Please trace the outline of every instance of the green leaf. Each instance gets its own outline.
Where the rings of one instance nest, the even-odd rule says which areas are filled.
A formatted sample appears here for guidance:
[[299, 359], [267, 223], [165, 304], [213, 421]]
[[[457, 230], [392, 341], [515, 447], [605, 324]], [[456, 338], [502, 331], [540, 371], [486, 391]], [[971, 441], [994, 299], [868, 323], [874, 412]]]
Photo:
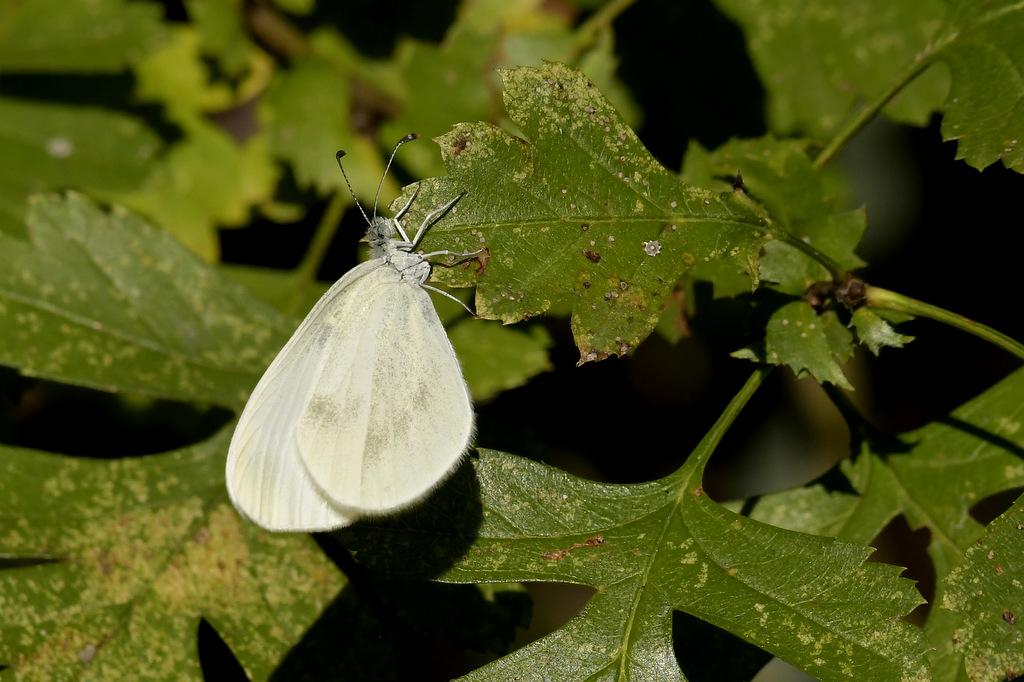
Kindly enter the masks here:
[[914, 337], [904, 335], [897, 332], [888, 321], [869, 308], [860, 306], [854, 313], [852, 317], [852, 324], [855, 328], [860, 342], [866, 344], [873, 354], [878, 355], [882, 347], [890, 347], [901, 348], [907, 343], [912, 341]]
[[802, 532], [831, 537], [839, 537], [842, 530], [847, 524], [858, 502], [856, 496], [844, 493], [830, 491], [821, 485], [817, 484], [808, 487], [790, 489], [762, 496], [750, 514], [751, 518], [774, 526]]
[[245, 17], [245, 10], [240, 0], [185, 0], [189, 15], [201, 33], [205, 53], [216, 56], [218, 65], [227, 75], [236, 77], [241, 75], [249, 66], [251, 57], [256, 48], [250, 39], [244, 23]]
[[463, 320], [448, 328], [448, 334], [462, 365], [466, 381], [471, 388], [474, 399], [477, 403], [489, 401], [504, 391], [524, 385], [533, 376], [552, 369], [548, 356], [548, 350], [554, 341], [543, 327], [535, 326], [522, 330], [476, 320]]
[[96, 108], [33, 102], [0, 97], [0, 158], [5, 159], [0, 169], [0, 232], [21, 236], [25, 235], [25, 217], [27, 196], [31, 193], [71, 186], [87, 191], [109, 192], [128, 191], [138, 186], [151, 170], [160, 142], [156, 136], [135, 119], [122, 114]]
[[146, 457], [107, 460], [78, 458], [0, 446], [0, 556], [21, 561], [21, 567], [0, 570], [0, 664], [20, 679], [201, 679], [196, 630], [202, 617], [222, 636], [251, 679], [267, 678], [343, 585], [343, 578], [307, 535], [271, 535], [241, 521], [225, 498], [223, 457], [231, 429], [225, 429], [212, 439], [190, 448]]
[[109, 193], [110, 198], [142, 214], [173, 234], [185, 245], [208, 262], [219, 261], [220, 251], [217, 226], [242, 226], [249, 221], [253, 207], [269, 201], [277, 185], [279, 170], [269, 155], [267, 136], [260, 134], [251, 137], [243, 144], [239, 144], [219, 127], [197, 118], [188, 126], [185, 138], [167, 150], [162, 160], [142, 186], [131, 192]]
[[603, 96], [581, 73], [563, 65], [551, 62], [540, 69], [524, 68], [504, 72], [506, 106], [513, 122], [529, 139], [517, 138], [486, 124], [463, 124], [439, 139], [449, 176], [424, 180], [405, 223], [417, 226], [427, 211], [464, 192], [463, 199], [431, 228], [423, 242], [424, 250], [487, 249], [478, 259], [486, 269], [476, 277], [477, 268], [434, 268], [435, 278], [452, 286], [477, 285], [476, 313], [508, 323], [545, 312], [557, 304], [572, 304], [572, 331], [584, 362], [627, 352], [651, 332], [677, 280], [693, 264], [752, 249], [761, 235], [762, 219], [746, 200], [685, 185], [652, 157]]
[[397, 577], [430, 574], [450, 583], [501, 580], [565, 582], [590, 585], [598, 591], [582, 612], [557, 631], [475, 672], [464, 679], [549, 679], [553, 670], [563, 679], [683, 679], [672, 648], [673, 612], [677, 609], [736, 635], [822, 679], [927, 679], [921, 632], [898, 619], [921, 600], [896, 567], [864, 562], [870, 548], [785, 530], [740, 516], [715, 503], [703, 491], [700, 479], [711, 450], [758, 384], [752, 379], [679, 471], [656, 482], [613, 486], [580, 479], [556, 469], [499, 452], [481, 449], [479, 460], [459, 471], [438, 493], [433, 504], [400, 517], [348, 528], [338, 534], [366, 565]]
[[[777, 228], [784, 230], [790, 237], [810, 245], [846, 270], [854, 270], [866, 264], [853, 252], [862, 239], [866, 224], [864, 210], [838, 212], [836, 197], [829, 196], [823, 177], [813, 167], [807, 152], [810, 143], [802, 140], [778, 140], [769, 135], [762, 138], [747, 140], [732, 140], [710, 153], [694, 142], [686, 154], [683, 177], [688, 182], [719, 191], [727, 190], [738, 173], [742, 176], [743, 189], [768, 211]], [[830, 279], [831, 275], [823, 265], [785, 241], [778, 240], [765, 243], [765, 252], [759, 259], [760, 278], [775, 289], [794, 295], [801, 295], [812, 282]], [[736, 290], [735, 278], [728, 277], [738, 269], [735, 263], [723, 273], [721, 266], [697, 265], [691, 276], [712, 281], [716, 288], [716, 295]]]
[[964, 656], [967, 673], [972, 680], [995, 680], [1010, 676], [1008, 671], [1024, 671], [1024, 623], [1018, 624], [1018, 619], [1024, 618], [1024, 499], [1018, 498], [1013, 507], [990, 524], [984, 537], [967, 550], [963, 565], [951, 571], [947, 577], [941, 608], [955, 611], [962, 619], [962, 625], [953, 636], [954, 648]]
[[63, 0], [0, 0], [0, 72], [38, 71], [88, 73], [120, 71], [160, 45], [166, 35], [161, 22], [161, 8], [156, 4], [118, 0], [93, 0], [89, 2], [67, 2]]
[[952, 83], [941, 128], [944, 140], [957, 140], [957, 158], [980, 170], [1001, 159], [1005, 167], [1024, 173], [1024, 42], [1020, 38], [1024, 31], [1024, 8], [1012, 0], [999, 0], [981, 3], [970, 0], [955, 0], [949, 4], [949, 14], [934, 56], [948, 64], [952, 73]]
[[[933, 563], [938, 584], [933, 604], [943, 604], [943, 581], [950, 572], [963, 563], [964, 553], [985, 531], [969, 512], [974, 505], [992, 495], [1024, 485], [1024, 469], [1020, 457], [1024, 442], [1019, 426], [1024, 412], [1024, 371], [1019, 371], [953, 412], [947, 418], [900, 436], [900, 443], [885, 445], [867, 443], [856, 460], [844, 464], [842, 469], [861, 498], [839, 537], [858, 542], [868, 542], [896, 516], [903, 514], [911, 528], [927, 528], [932, 535], [928, 551]], [[935, 679], [954, 680], [956, 669], [962, 669], [962, 653], [953, 645], [954, 630], [963, 626], [963, 618], [950, 610], [932, 608], [926, 628], [927, 638], [935, 650], [931, 657], [935, 671], [953, 671]]]
[[376, 149], [356, 132], [349, 123], [349, 113], [352, 107], [350, 85], [347, 76], [326, 62], [311, 56], [297, 58], [287, 71], [278, 72], [260, 103], [260, 118], [269, 135], [271, 153], [291, 164], [299, 187], [311, 187], [321, 194], [339, 190], [348, 191], [334, 155], [337, 150], [344, 149], [350, 153], [344, 160], [357, 194], [371, 205], [383, 167]]
[[[590, 80], [598, 85], [629, 125], [636, 126], [642, 117], [629, 91], [616, 76], [618, 62], [610, 32], [606, 30], [596, 40], [586, 23], [574, 28], [571, 14], [536, 0], [514, 3], [503, 0], [486, 0], [463, 5], [440, 45], [410, 38], [399, 42], [395, 57], [401, 87], [395, 90], [397, 115], [383, 122], [378, 138], [387, 144], [413, 130], [430, 139], [441, 135], [451, 127], [453, 121], [484, 121], [496, 123], [502, 119], [496, 95], [500, 86], [494, 69], [541, 65], [546, 60], [567, 62], [585, 72]], [[403, 164], [419, 177], [442, 174], [443, 167], [434, 150], [423, 147], [404, 150]], [[488, 64], [487, 69], [481, 73], [480, 64]]]
[[853, 336], [840, 320], [834, 311], [826, 311], [820, 314], [805, 301], [793, 301], [773, 312], [767, 324], [765, 341], [761, 344], [734, 352], [733, 356], [776, 365], [789, 365], [799, 377], [808, 373], [821, 383], [828, 382], [845, 389], [853, 390], [839, 363], [850, 359], [854, 353]]
[[166, 108], [168, 117], [180, 124], [189, 123], [201, 112], [225, 109], [232, 104], [233, 94], [227, 83], [211, 80], [208, 67], [202, 60], [202, 35], [196, 30], [186, 25], [173, 28], [170, 40], [160, 49], [153, 52], [135, 66], [134, 71], [137, 79], [136, 96], [144, 102], [157, 102]]
[[[768, 92], [767, 108], [771, 131], [781, 135], [803, 134], [816, 139], [827, 139], [852, 112], [858, 101], [881, 95], [900, 72], [923, 52], [941, 23], [947, 4], [939, 0], [921, 0], [914, 2], [890, 2], [886, 0], [856, 0], [837, 3], [827, 0], [804, 2], [761, 0], [714, 0], [718, 7], [741, 26], [762, 84]], [[904, 89], [884, 111], [895, 120], [924, 125], [932, 112], [938, 109], [948, 90], [949, 74], [933, 68]]]
[[29, 221], [30, 243], [0, 234], [0, 361], [27, 374], [114, 391], [129, 391], [171, 399], [211, 402], [237, 408], [294, 327], [292, 322], [237, 286], [220, 277], [167, 234], [119, 208], [108, 214], [86, 199], [72, 193], [66, 197], [34, 196]]

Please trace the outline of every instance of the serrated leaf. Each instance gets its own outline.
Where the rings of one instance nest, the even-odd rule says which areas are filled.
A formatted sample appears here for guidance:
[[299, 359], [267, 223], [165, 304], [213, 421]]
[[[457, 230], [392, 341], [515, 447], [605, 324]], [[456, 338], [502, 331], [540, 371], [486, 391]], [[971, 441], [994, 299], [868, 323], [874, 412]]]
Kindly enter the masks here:
[[161, 103], [167, 110], [169, 118], [179, 123], [190, 121], [197, 112], [225, 109], [232, 101], [234, 95], [226, 82], [211, 81], [207, 65], [201, 61], [201, 34], [192, 27], [186, 25], [173, 28], [170, 40], [160, 49], [150, 54], [134, 68], [137, 80], [136, 95], [141, 101]]
[[1019, 38], [1024, 32], [1024, 9], [1014, 0], [999, 0], [981, 3], [970, 0], [955, 0], [949, 4], [949, 14], [936, 46], [935, 57], [948, 64], [952, 73], [952, 82], [941, 129], [944, 140], [957, 140], [957, 156], [979, 170], [1001, 159], [1005, 167], [1024, 173], [1024, 77], [1024, 42]]
[[372, 147], [363, 142], [349, 123], [351, 104], [350, 85], [345, 75], [318, 58], [307, 56], [295, 60], [289, 69], [277, 74], [260, 103], [260, 117], [269, 135], [271, 153], [291, 164], [300, 187], [312, 187], [322, 194], [336, 190], [347, 191], [334, 156], [335, 150], [344, 149], [350, 153], [345, 162], [359, 197], [373, 197], [383, 166], [379, 170], [370, 163], [379, 156]]
[[10, 666], [3, 673], [23, 679], [201, 679], [195, 632], [204, 617], [226, 641], [251, 679], [266, 678], [344, 584], [341, 576], [307, 536], [267, 534], [240, 520], [227, 502], [223, 479], [223, 455], [231, 430], [226, 428], [211, 440], [190, 448], [153, 456], [110, 460], [77, 458], [0, 446], [0, 556], [27, 560], [29, 565], [0, 571], [0, 665]]
[[820, 314], [805, 301], [793, 301], [773, 312], [766, 326], [766, 336], [762, 346], [749, 348], [732, 355], [776, 365], [788, 365], [799, 376], [808, 373], [821, 383], [827, 382], [852, 391], [852, 386], [847, 380], [839, 363], [850, 359], [854, 353], [853, 336], [832, 310]]
[[292, 322], [240, 288], [221, 278], [169, 236], [119, 208], [107, 214], [85, 198], [71, 193], [66, 197], [34, 196], [29, 223], [31, 242], [0, 236], [0, 361], [31, 375], [109, 390], [127, 391], [186, 401], [207, 401], [231, 407], [243, 405], [246, 394], [292, 330]]
[[856, 330], [859, 341], [867, 346], [877, 356], [883, 347], [890, 347], [901, 348], [907, 343], [913, 340], [913, 337], [897, 333], [889, 322], [867, 307], [861, 307], [854, 311], [851, 322]]
[[[938, 582], [934, 603], [942, 603], [944, 577], [963, 562], [964, 552], [983, 534], [984, 528], [969, 514], [972, 507], [983, 498], [1024, 485], [1024, 467], [1019, 456], [1024, 449], [1021, 421], [1024, 404], [1024, 373], [1020, 370], [941, 420], [901, 436], [898, 443], [884, 448], [867, 444], [855, 461], [842, 464], [843, 471], [861, 497], [839, 537], [858, 542], [868, 542], [896, 516], [903, 514], [911, 528], [927, 528], [932, 534], [928, 550]], [[956, 680], [956, 670], [962, 670], [962, 656], [953, 643], [954, 630], [962, 626], [962, 619], [953, 611], [932, 608], [925, 632], [935, 651], [931, 657], [937, 680]]]
[[997, 680], [1024, 671], [1024, 622], [1018, 623], [1019, 619], [1024, 619], [1024, 501], [1018, 499], [1013, 507], [990, 524], [984, 537], [967, 550], [963, 565], [951, 571], [945, 580], [946, 586], [940, 607], [956, 612], [962, 619], [962, 624], [953, 635], [954, 648], [964, 656], [967, 673], [972, 680]]
[[678, 473], [653, 483], [615, 486], [582, 480], [559, 470], [502, 453], [482, 449], [472, 471], [466, 466], [440, 490], [432, 504], [398, 518], [349, 528], [338, 534], [364, 563], [396, 576], [440, 573], [439, 579], [458, 583], [484, 580], [555, 581], [591, 585], [598, 591], [581, 613], [553, 633], [473, 673], [464, 679], [603, 679], [683, 679], [672, 646], [673, 611], [680, 610], [734, 634], [824, 679], [927, 679], [920, 632], [898, 618], [920, 601], [908, 580], [898, 578], [898, 567], [864, 563], [869, 548], [784, 530], [737, 515], [710, 500], [699, 483], [703, 468], [715, 444], [758, 383], [751, 381]]
[[[628, 90], [616, 77], [617, 59], [613, 51], [613, 42], [607, 32], [597, 38], [580, 34], [588, 28], [581, 26], [574, 31], [571, 15], [541, 0], [487, 0], [464, 4], [440, 45], [413, 39], [402, 41], [395, 53], [402, 85], [399, 95], [401, 105], [398, 115], [381, 126], [382, 140], [396, 139], [411, 130], [432, 138], [440, 135], [450, 128], [453, 121], [499, 121], [501, 111], [495, 97], [500, 84], [495, 77], [495, 69], [540, 65], [545, 59], [568, 62], [585, 72], [611, 101], [629, 125], [638, 125], [641, 115]], [[441, 174], [443, 167], [434, 150], [408, 149], [404, 164], [420, 177]], [[480, 64], [489, 64], [487, 72], [481, 72]]]
[[677, 176], [657, 163], [589, 80], [566, 65], [550, 63], [539, 69], [525, 68], [504, 72], [506, 107], [513, 122], [529, 139], [517, 138], [486, 124], [463, 124], [439, 139], [449, 176], [424, 180], [405, 224], [415, 227], [429, 210], [464, 192], [459, 204], [433, 226], [422, 243], [425, 250], [487, 249], [479, 268], [434, 268], [434, 277], [453, 286], [477, 285], [476, 313], [508, 323], [545, 312], [561, 302], [572, 303], [572, 329], [583, 362], [627, 352], [651, 332], [679, 276], [694, 264], [751, 248], [760, 235], [761, 219], [749, 204], [733, 196], [682, 185]]
[[[822, 0], [809, 2], [752, 0], [715, 0], [715, 4], [742, 27], [752, 58], [768, 93], [767, 107], [771, 130], [778, 134], [803, 134], [816, 139], [827, 139], [851, 113], [857, 101], [881, 95], [901, 70], [923, 51], [939, 27], [946, 7], [940, 0], [895, 3], [884, 0], [856, 0], [839, 3]], [[895, 120], [924, 125], [931, 113], [939, 107], [948, 90], [948, 75], [934, 68], [906, 87], [884, 111]]]
[[270, 200], [277, 185], [279, 170], [268, 150], [268, 140], [264, 134], [256, 134], [240, 144], [220, 128], [202, 119], [195, 118], [186, 128], [186, 137], [166, 151], [161, 163], [136, 191], [123, 193], [108, 193], [107, 197], [143, 214], [173, 234], [190, 249], [210, 263], [220, 259], [220, 249], [217, 226], [242, 226], [249, 220], [253, 207]]
[[[712, 189], [726, 190], [731, 182], [724, 179], [741, 176], [743, 189], [768, 211], [774, 223], [792, 237], [812, 246], [846, 270], [854, 270], [866, 264], [853, 251], [860, 242], [866, 227], [864, 210], [838, 212], [835, 197], [828, 195], [820, 172], [815, 170], [806, 152], [810, 142], [798, 140], [778, 140], [768, 135], [757, 139], [733, 140], [710, 152], [692, 142], [686, 155], [683, 177], [688, 182]], [[815, 281], [830, 279], [831, 275], [823, 265], [784, 241], [769, 241], [758, 261], [760, 279], [771, 284], [774, 289], [799, 296]], [[735, 278], [722, 278], [737, 269], [735, 265], [726, 274], [708, 264], [697, 267], [692, 276], [713, 281], [717, 296], [736, 290]]]
[[87, 73], [119, 71], [160, 45], [166, 36], [161, 20], [161, 8], [154, 4], [116, 0], [95, 0], [88, 2], [67, 2], [63, 0], [0, 0], [3, 19], [0, 23], [0, 72], [36, 71]]
[[201, 33], [205, 52], [216, 56], [219, 67], [229, 76], [237, 77], [243, 74], [250, 62], [250, 57], [255, 48], [243, 23], [245, 15], [245, 9], [241, 0], [187, 0], [186, 4], [190, 17]]
[[137, 120], [126, 115], [96, 108], [33, 102], [0, 97], [0, 158], [5, 159], [0, 168], [0, 232], [21, 236], [25, 234], [25, 214], [28, 195], [35, 192], [67, 187], [103, 192], [126, 191], [135, 188], [149, 173], [161, 140]]

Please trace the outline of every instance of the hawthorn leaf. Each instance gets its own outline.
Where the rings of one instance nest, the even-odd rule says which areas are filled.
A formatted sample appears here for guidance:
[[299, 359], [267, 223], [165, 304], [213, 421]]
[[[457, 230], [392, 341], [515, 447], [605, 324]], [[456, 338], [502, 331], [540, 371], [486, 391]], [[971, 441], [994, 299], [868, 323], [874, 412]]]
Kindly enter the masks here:
[[834, 311], [826, 311], [820, 314], [805, 301], [793, 301], [772, 312], [766, 327], [765, 338], [762, 342], [734, 352], [732, 356], [775, 365], [789, 365], [799, 378], [808, 374], [820, 383], [828, 382], [849, 390], [853, 389], [839, 363], [849, 360], [854, 352], [853, 335], [842, 323]]
[[902, 348], [905, 344], [913, 340], [913, 337], [898, 333], [888, 321], [869, 308], [865, 307], [860, 307], [853, 312], [851, 323], [856, 330], [859, 341], [867, 346], [875, 356], [879, 354], [881, 348], [886, 347]]
[[[453, 121], [474, 121], [500, 122], [501, 110], [497, 97], [500, 87], [495, 69], [539, 65], [546, 59], [571, 63], [585, 73], [612, 102], [625, 121], [635, 127], [642, 115], [628, 90], [615, 75], [618, 64], [609, 30], [592, 36], [593, 28], [585, 22], [575, 28], [572, 16], [542, 0], [528, 0], [511, 3], [504, 0], [487, 0], [463, 5], [440, 44], [408, 38], [399, 42], [395, 59], [402, 85], [396, 93], [396, 115], [382, 123], [378, 138], [386, 143], [411, 131], [433, 138], [449, 130]], [[417, 176], [440, 175], [445, 169], [434, 150], [423, 147], [404, 150], [403, 164]]]
[[207, 402], [239, 408], [260, 375], [293, 330], [295, 323], [208, 267], [167, 233], [153, 228], [138, 217], [118, 207], [107, 213], [81, 195], [70, 193], [66, 196], [38, 195], [32, 198], [28, 242], [0, 235], [0, 363], [13, 366], [25, 374], [112, 391], [126, 391], [170, 399]]
[[527, 329], [504, 326], [497, 323], [466, 319], [448, 327], [448, 336], [458, 355], [465, 379], [470, 388], [476, 403], [487, 402], [503, 392], [523, 385], [534, 376], [553, 368], [547, 352], [554, 342], [547, 330], [540, 326], [532, 326]]
[[[885, 0], [855, 0], [839, 3], [822, 0], [808, 2], [761, 0], [715, 0], [715, 5], [740, 25], [762, 84], [767, 92], [767, 110], [771, 130], [778, 135], [802, 134], [820, 140], [829, 138], [853, 111], [858, 102], [880, 96], [905, 67], [923, 54], [942, 22], [947, 3], [937, 0], [892, 3]], [[938, 110], [949, 89], [949, 72], [933, 67], [910, 83], [885, 107], [885, 113], [894, 120], [925, 126], [932, 112]]]
[[1024, 499], [1019, 498], [1012, 507], [989, 525], [984, 536], [966, 551], [964, 563], [946, 576], [941, 608], [955, 611], [962, 620], [953, 637], [954, 648], [963, 654], [968, 677], [973, 680], [995, 680], [1014, 672], [1024, 671], [1024, 632], [1018, 622], [1024, 615]]
[[3, 0], [2, 5], [4, 17], [0, 24], [0, 72], [54, 72], [95, 73], [120, 71], [160, 45], [166, 38], [166, 31], [161, 21], [162, 10], [158, 5], [120, 0], [95, 0], [88, 2], [67, 2], [63, 0], [33, 0], [26, 2]]
[[934, 57], [948, 64], [953, 77], [941, 128], [944, 140], [957, 140], [957, 156], [975, 168], [982, 169], [1000, 160], [1007, 168], [1024, 173], [1024, 42], [1019, 38], [1024, 32], [1024, 7], [1012, 0], [997, 0], [981, 3], [970, 0], [953, 0], [949, 5], [947, 20], [935, 42]]
[[0, 232], [24, 237], [28, 194], [71, 186], [87, 191], [110, 192], [131, 190], [139, 186], [153, 168], [155, 157], [161, 145], [159, 138], [139, 121], [124, 114], [92, 107], [46, 103], [0, 97], [0, 157], [5, 160], [0, 169]]
[[[260, 121], [268, 132], [270, 153], [290, 164], [300, 188], [312, 188], [322, 195], [335, 191], [348, 191], [335, 157], [336, 150], [347, 150], [344, 163], [356, 193], [366, 205], [372, 206], [378, 183], [383, 174], [384, 164], [379, 151], [353, 128], [350, 119], [353, 97], [348, 74], [326, 61], [311, 55], [305, 55], [294, 60], [288, 69], [277, 73], [260, 102], [258, 110]], [[389, 180], [387, 192], [394, 197], [394, 180]]]
[[[965, 553], [986, 531], [969, 513], [979, 501], [996, 494], [1024, 486], [1024, 440], [1020, 426], [1024, 408], [1024, 371], [1019, 370], [985, 392], [952, 412], [948, 417], [905, 434], [890, 442], [864, 442], [854, 460], [842, 463], [841, 469], [858, 495], [857, 502], [837, 536], [855, 542], [868, 543], [893, 519], [902, 514], [912, 529], [926, 528], [932, 533], [928, 551], [935, 570], [937, 586], [933, 604], [942, 604], [946, 576], [963, 564]], [[924, 631], [934, 651], [930, 656], [936, 681], [959, 680], [957, 670], [963, 671], [963, 650], [954, 644], [954, 631], [964, 626], [962, 615], [948, 609], [932, 608]]]
[[219, 67], [227, 74], [234, 77], [242, 75], [250, 64], [256, 48], [244, 23], [245, 16], [240, 3], [217, 0], [185, 0], [191, 18], [201, 33], [205, 53], [215, 55]]
[[703, 469], [717, 442], [755, 390], [766, 370], [757, 370], [704, 440], [675, 474], [651, 483], [616, 485], [586, 481], [557, 469], [484, 448], [436, 493], [431, 504], [397, 517], [339, 530], [338, 537], [375, 571], [395, 577], [432, 576], [444, 582], [513, 581], [568, 582], [593, 586], [597, 591], [583, 611], [558, 630], [468, 675], [465, 679], [683, 679], [672, 645], [673, 612], [679, 610], [734, 634], [822, 679], [928, 679], [921, 632], [899, 619], [921, 600], [897, 567], [864, 562], [871, 549], [858, 545], [786, 530], [741, 516], [712, 501], [700, 486]]
[[206, 442], [171, 452], [135, 458], [92, 459], [0, 446], [0, 555], [21, 565], [0, 571], [0, 665], [10, 666], [3, 673], [25, 679], [202, 679], [197, 647], [199, 619], [206, 619], [226, 642], [251, 679], [266, 679], [344, 585], [343, 577], [307, 535], [269, 534], [241, 520], [228, 502], [224, 486], [224, 453], [232, 430], [227, 427]]
[[[502, 71], [508, 115], [526, 138], [516, 137], [488, 124], [461, 124], [438, 140], [449, 176], [423, 180], [404, 224], [416, 227], [427, 212], [464, 192], [465, 196], [429, 230], [422, 243], [425, 251], [462, 248], [469, 254], [483, 248], [475, 267], [434, 268], [434, 278], [451, 286], [477, 285], [475, 305], [478, 316], [513, 323], [564, 304], [571, 306], [571, 327], [583, 363], [627, 352], [651, 332], [680, 276], [697, 263], [757, 249], [765, 220], [747, 198], [689, 186], [655, 160], [593, 84], [578, 71], [556, 62], [539, 67]], [[412, 195], [412, 186], [392, 207], [400, 207]]]
[[[815, 170], [807, 153], [811, 143], [805, 140], [780, 140], [768, 135], [758, 139], [732, 140], [710, 152], [692, 142], [685, 158], [683, 178], [690, 183], [721, 191], [729, 188], [736, 177], [741, 177], [743, 190], [767, 210], [775, 229], [784, 230], [792, 240], [798, 240], [813, 247], [846, 270], [853, 270], [866, 265], [854, 252], [866, 228], [864, 210], [844, 211], [838, 210], [836, 197], [831, 195], [820, 172]], [[822, 264], [782, 239], [766, 242], [764, 252], [758, 260], [760, 279], [774, 289], [793, 295], [801, 295], [812, 282], [831, 279], [830, 273]], [[696, 266], [690, 276], [714, 282], [716, 296], [736, 289], [722, 278], [737, 270], [735, 266], [723, 274], [720, 264], [726, 260]]]

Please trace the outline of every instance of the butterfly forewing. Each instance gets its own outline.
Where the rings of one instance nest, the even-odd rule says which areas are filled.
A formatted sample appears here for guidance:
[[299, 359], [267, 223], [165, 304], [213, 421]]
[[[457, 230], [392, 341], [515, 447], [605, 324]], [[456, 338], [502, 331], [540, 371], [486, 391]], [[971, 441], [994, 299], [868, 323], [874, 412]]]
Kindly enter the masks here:
[[[319, 373], [308, 405], [298, 426], [299, 451], [312, 479], [336, 505], [358, 509], [368, 513], [382, 513], [412, 504], [433, 489], [457, 463], [473, 430], [471, 402], [458, 361], [427, 293], [413, 280], [403, 279], [398, 271], [382, 262], [380, 268], [364, 274], [345, 296], [345, 301], [337, 300], [322, 326], [337, 330], [331, 345], [337, 348], [350, 344], [342, 357], [333, 358]], [[338, 328], [347, 325], [356, 329], [346, 333]], [[356, 385], [370, 390], [350, 390]]]

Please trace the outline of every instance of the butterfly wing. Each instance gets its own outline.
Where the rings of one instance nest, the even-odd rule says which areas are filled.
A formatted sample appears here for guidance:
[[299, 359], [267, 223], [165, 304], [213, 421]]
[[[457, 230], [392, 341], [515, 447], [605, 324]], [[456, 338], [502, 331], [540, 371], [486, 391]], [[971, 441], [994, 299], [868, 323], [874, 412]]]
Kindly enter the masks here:
[[339, 357], [345, 360], [344, 350], [358, 330], [356, 325], [329, 326], [324, 334], [324, 318], [338, 314], [338, 307], [349, 311], [360, 288], [358, 284], [368, 273], [383, 266], [379, 259], [358, 265], [348, 272], [325, 293], [274, 360], [255, 388], [241, 415], [229, 448], [226, 469], [226, 483], [232, 502], [243, 515], [264, 528], [277, 531], [322, 531], [349, 525], [359, 517], [356, 510], [338, 508], [311, 479], [299, 451], [297, 428], [315, 394], [315, 388], [324, 368]]
[[405, 278], [391, 266], [383, 266], [368, 272], [355, 283], [345, 305], [335, 305], [322, 321], [326, 344], [337, 348], [338, 336], [351, 345], [322, 366], [297, 430], [298, 449], [316, 486], [340, 508], [374, 515], [402, 508], [424, 497], [450, 473], [460, 459], [473, 432], [473, 410], [457, 357], [428, 295], [414, 279]]

